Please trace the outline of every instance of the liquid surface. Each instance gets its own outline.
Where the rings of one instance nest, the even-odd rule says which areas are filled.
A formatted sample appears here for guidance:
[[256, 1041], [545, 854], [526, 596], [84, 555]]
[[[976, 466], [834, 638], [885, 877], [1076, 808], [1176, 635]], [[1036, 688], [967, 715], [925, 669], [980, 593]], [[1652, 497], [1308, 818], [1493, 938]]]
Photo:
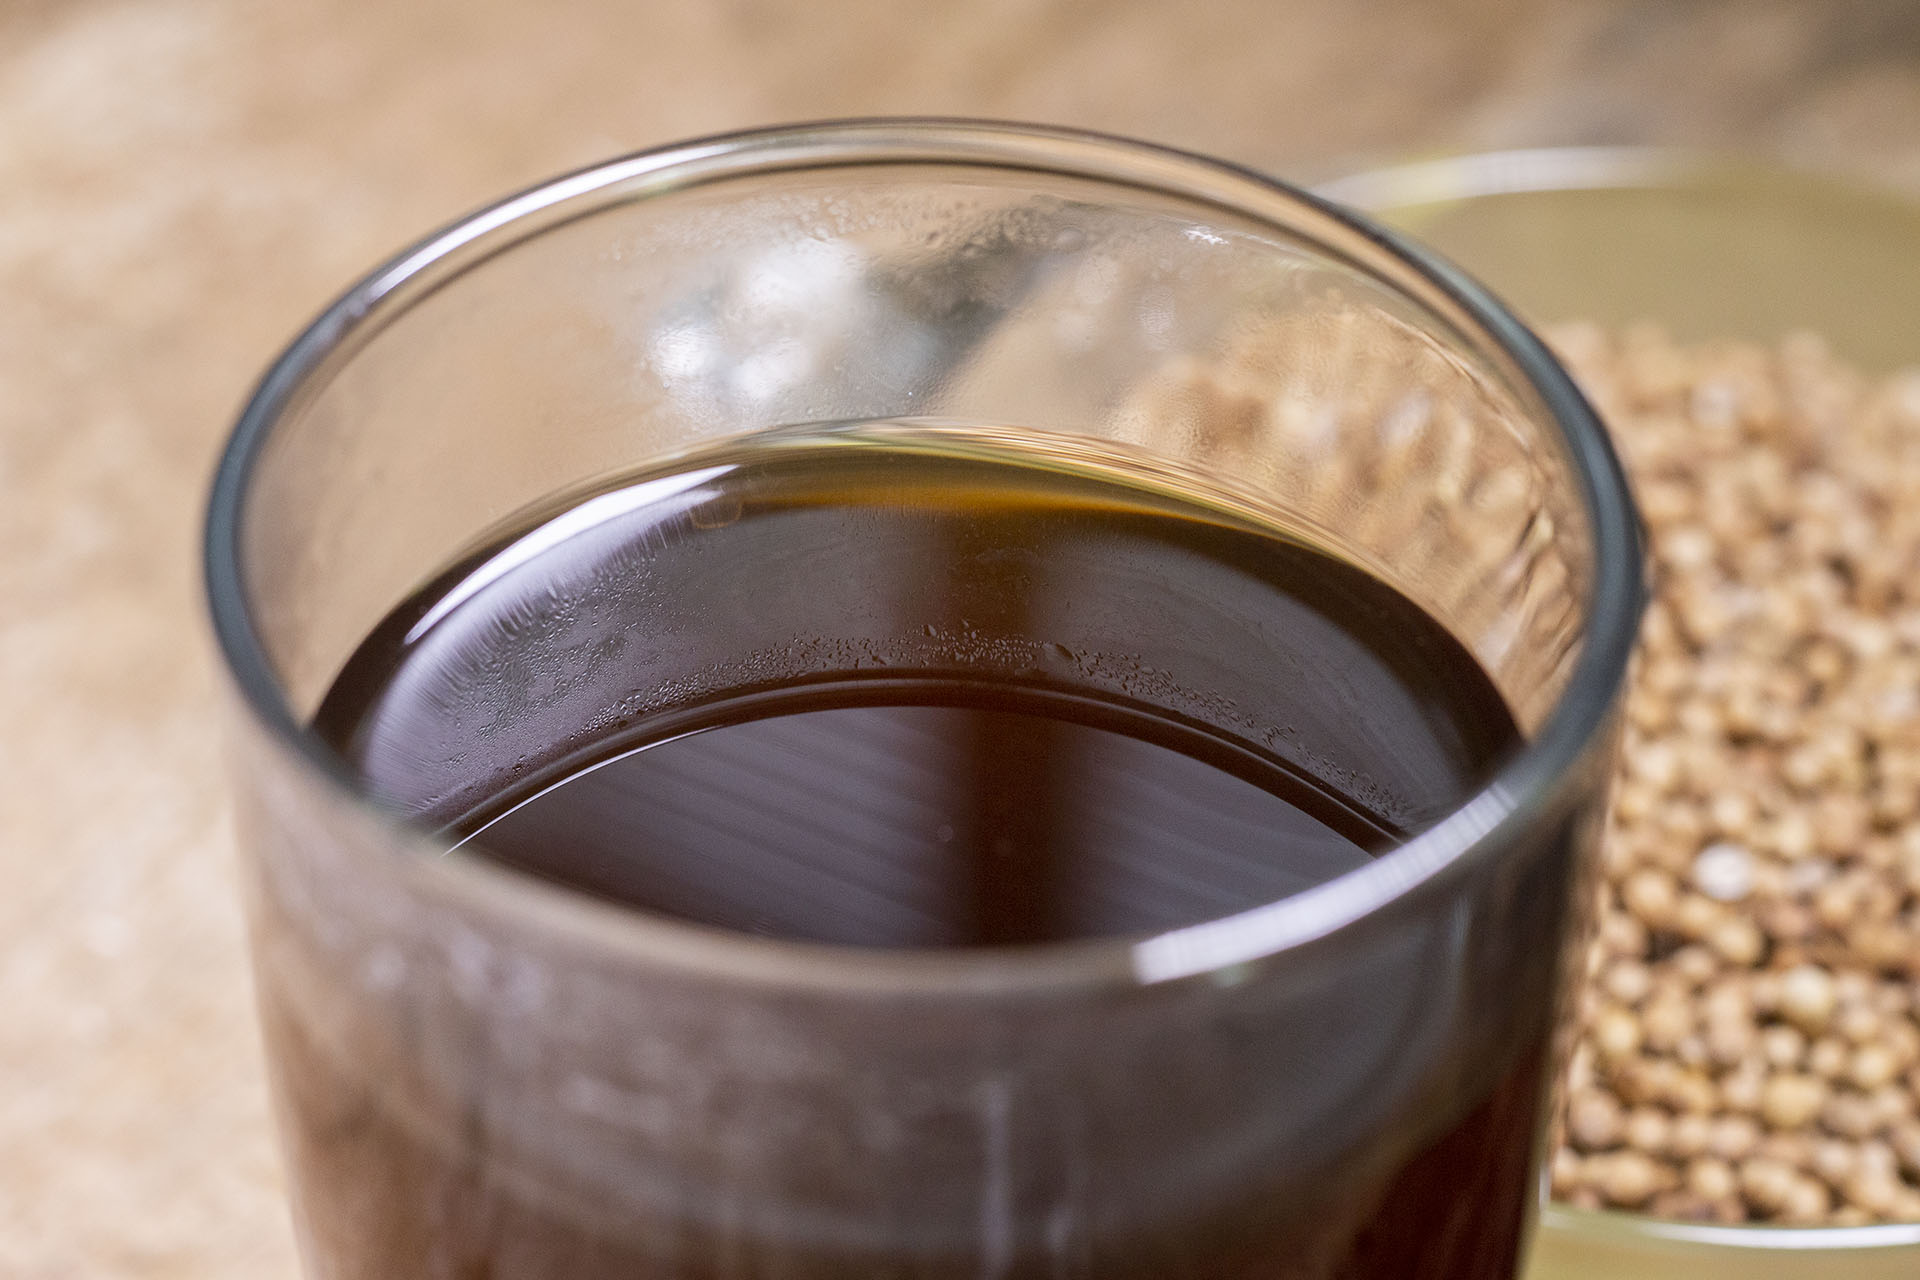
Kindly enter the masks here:
[[[838, 693], [867, 703], [743, 719], [621, 756], [570, 779], [490, 823], [473, 837], [490, 855], [611, 898], [701, 922], [768, 935], [864, 945], [917, 946], [1004, 944], [1156, 930], [1286, 896], [1367, 861], [1363, 819], [1330, 825], [1332, 806], [1306, 788], [1197, 734], [1177, 734], [1161, 721], [1039, 695], [929, 681], [896, 688], [855, 687]], [[901, 705], [945, 696], [949, 705]]]
[[999, 449], [905, 447], [898, 439], [835, 433], [776, 437], [602, 489], [509, 528], [397, 611], [345, 668], [317, 724], [387, 797], [467, 838], [467, 849], [625, 905], [719, 927], [810, 941], [897, 947], [993, 945], [1160, 931], [1268, 903], [1352, 869], [1453, 805], [1513, 741], [1512, 720], [1479, 667], [1446, 631], [1381, 582], [1281, 531], [1135, 478]]

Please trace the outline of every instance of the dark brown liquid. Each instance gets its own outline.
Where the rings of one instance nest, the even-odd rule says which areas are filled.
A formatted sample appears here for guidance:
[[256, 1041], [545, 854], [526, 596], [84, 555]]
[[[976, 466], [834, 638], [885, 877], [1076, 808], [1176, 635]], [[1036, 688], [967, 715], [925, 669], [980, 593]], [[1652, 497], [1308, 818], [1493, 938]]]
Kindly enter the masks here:
[[[1294, 538], [1198, 504], [1011, 459], [910, 451], [841, 440], [720, 455], [704, 483], [656, 502], [628, 501], [648, 480], [598, 497], [612, 518], [524, 560], [510, 550], [540, 533], [519, 527], [406, 604], [346, 667], [318, 720], [378, 791], [459, 831], [485, 855], [640, 909], [756, 934], [871, 946], [967, 946], [1150, 932], [1235, 913], [1342, 874], [1447, 809], [1514, 739], [1507, 709], [1471, 656], [1438, 625], [1381, 582]], [[786, 674], [718, 682], [673, 704], [582, 732], [607, 706], [569, 692], [570, 665], [705, 668], [756, 649], [747, 631], [810, 609], [816, 625], [879, 624], [869, 653], [825, 654]], [[1263, 717], [1264, 742], [1204, 700], [1218, 689], [1127, 672], [1132, 649], [1176, 650], [1199, 677], [1251, 678], [1287, 718]], [[1278, 736], [1295, 719], [1310, 723], [1313, 741]], [[434, 755], [457, 746], [458, 768]]]
[[[1356, 867], [1453, 807], [1518, 740], [1505, 704], [1469, 653], [1436, 622], [1361, 568], [1242, 513], [1147, 479], [974, 444], [931, 447], [855, 429], [773, 437], [597, 491], [517, 523], [445, 573], [391, 616], [346, 664], [315, 724], [383, 798], [465, 839], [468, 851], [636, 910], [776, 938], [893, 948], [993, 946], [1160, 932], [1279, 900]], [[1459, 1119], [1397, 1171], [1364, 1170], [1380, 1216], [1333, 1197], [1288, 1229], [1304, 1205], [1223, 1203], [1117, 1251], [1099, 1242], [1049, 1258], [832, 1255], [775, 1239], [731, 1240], [722, 1257], [661, 1262], [641, 1246], [488, 1188], [486, 1245], [429, 1223], [407, 1195], [360, 1197], [369, 1160], [431, 1187], [434, 1220], [461, 1217], [458, 1164], [371, 1117], [332, 1157], [301, 1117], [341, 1108], [324, 1075], [288, 1083], [296, 1155], [362, 1225], [364, 1259], [341, 1276], [579, 1277], [1083, 1277], [1087, 1280], [1317, 1276], [1506, 1277], [1513, 1261], [1538, 1089], [1539, 1046], [1520, 1045], [1485, 1096], [1451, 1103]], [[274, 1023], [268, 1029], [303, 1061], [299, 1027]]]
[[1223, 742], [1152, 717], [1013, 687], [927, 679], [867, 682], [750, 700], [716, 709], [713, 726], [625, 753], [557, 784], [480, 828], [472, 838], [491, 856], [631, 905], [706, 923], [778, 937], [895, 947], [1007, 944], [1161, 930], [1280, 898], [1358, 865], [1386, 838], [1365, 820], [1290, 776]]

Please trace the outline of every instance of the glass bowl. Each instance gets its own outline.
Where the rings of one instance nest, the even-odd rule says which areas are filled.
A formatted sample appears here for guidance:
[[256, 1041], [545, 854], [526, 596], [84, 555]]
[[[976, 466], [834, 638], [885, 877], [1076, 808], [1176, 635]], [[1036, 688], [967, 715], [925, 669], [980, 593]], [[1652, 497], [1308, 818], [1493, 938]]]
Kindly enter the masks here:
[[[1836, 352], [1873, 373], [1920, 363], [1920, 201], [1853, 179], [1782, 169], [1746, 160], [1646, 149], [1582, 148], [1534, 150], [1442, 158], [1351, 175], [1320, 186], [1318, 193], [1361, 210], [1449, 256], [1535, 324], [1580, 319], [1611, 326], [1656, 319], [1682, 340], [1728, 337], [1770, 341], [1799, 328], [1823, 334]], [[1920, 1275], [1920, 1222], [1845, 1228], [1724, 1227], [1549, 1205], [1542, 1214], [1527, 1280], [1913, 1280]]]

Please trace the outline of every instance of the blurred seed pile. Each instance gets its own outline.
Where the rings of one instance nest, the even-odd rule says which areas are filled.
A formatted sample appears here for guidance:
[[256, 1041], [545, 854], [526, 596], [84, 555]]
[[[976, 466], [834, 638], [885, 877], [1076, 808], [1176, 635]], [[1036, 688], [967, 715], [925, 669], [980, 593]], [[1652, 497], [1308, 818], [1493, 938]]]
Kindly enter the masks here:
[[1770, 347], [1725, 343], [1687, 349], [1650, 327], [1613, 335], [1586, 326], [1561, 329], [1552, 339], [1614, 431], [1652, 533], [1654, 594], [1627, 708], [1623, 760], [1607, 846], [1600, 928], [1581, 1005], [1581, 1030], [1558, 1120], [1551, 1184], [1558, 1199], [1685, 1219], [1840, 1224], [1920, 1219], [1920, 371], [1874, 382], [1847, 368], [1807, 335]]

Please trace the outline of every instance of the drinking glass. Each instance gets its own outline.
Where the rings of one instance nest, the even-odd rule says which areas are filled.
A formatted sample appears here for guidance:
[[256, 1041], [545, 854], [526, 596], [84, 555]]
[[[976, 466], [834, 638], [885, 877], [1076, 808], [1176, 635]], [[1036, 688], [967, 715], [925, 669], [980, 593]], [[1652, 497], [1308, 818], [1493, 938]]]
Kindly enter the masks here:
[[[206, 542], [212, 621], [230, 677], [239, 838], [262, 1023], [304, 1263], [314, 1278], [953, 1278], [1511, 1277], [1538, 1200], [1537, 1160], [1567, 981], [1585, 929], [1619, 693], [1643, 595], [1639, 527], [1618, 466], [1595, 416], [1532, 334], [1457, 271], [1360, 218], [1256, 173], [1152, 146], [1062, 130], [956, 121], [867, 121], [788, 127], [674, 145], [566, 176], [473, 214], [390, 260], [344, 294], [274, 363], [243, 413], [214, 483]], [[1452, 806], [1361, 868], [1249, 911], [1147, 936], [940, 950], [857, 949], [733, 934], [610, 904], [509, 868], [435, 829], [420, 798], [371, 791], [310, 727], [330, 683], [361, 640], [421, 584], [540, 501], [721, 438], [791, 424], [876, 419], [930, 432], [964, 424], [1064, 458], [1111, 449], [1338, 553], [1399, 590], [1473, 653], [1509, 706], [1523, 742]], [[1256, 648], [1220, 663], [1179, 633], [1131, 634], [1123, 616], [1073, 643], [1126, 656], [1086, 677], [1115, 694], [1312, 757], [1287, 723], [1289, 689]], [[833, 649], [925, 644], [860, 616], [804, 646], [776, 609], [701, 666], [567, 674], [576, 697], [664, 714], [733, 658], [787, 664], [775, 677], [802, 679]], [[429, 768], [421, 793], [496, 773], [498, 743], [480, 733]], [[1007, 634], [939, 655], [954, 671], [991, 678], [1035, 639]], [[1322, 777], [1348, 777], [1350, 761], [1314, 759]]]

